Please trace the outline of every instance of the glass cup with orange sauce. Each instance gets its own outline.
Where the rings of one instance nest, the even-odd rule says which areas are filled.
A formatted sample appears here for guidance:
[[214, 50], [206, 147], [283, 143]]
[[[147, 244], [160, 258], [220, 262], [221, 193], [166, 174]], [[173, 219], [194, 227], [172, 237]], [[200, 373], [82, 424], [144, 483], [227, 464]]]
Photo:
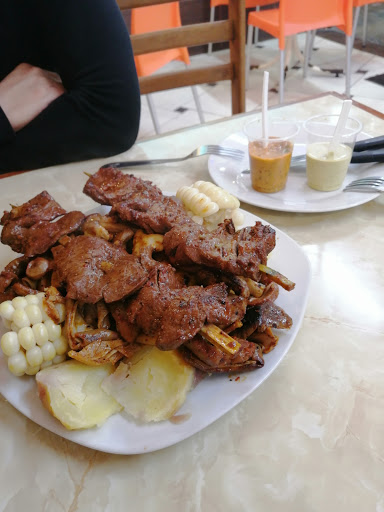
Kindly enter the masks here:
[[244, 126], [244, 131], [248, 139], [248, 145], [252, 188], [257, 191], [264, 193], [274, 193], [284, 189], [287, 181], [294, 144], [294, 139], [299, 131], [299, 126], [296, 122], [275, 120], [271, 121], [268, 126], [268, 139], [263, 138], [262, 127], [261, 120], [254, 120]]

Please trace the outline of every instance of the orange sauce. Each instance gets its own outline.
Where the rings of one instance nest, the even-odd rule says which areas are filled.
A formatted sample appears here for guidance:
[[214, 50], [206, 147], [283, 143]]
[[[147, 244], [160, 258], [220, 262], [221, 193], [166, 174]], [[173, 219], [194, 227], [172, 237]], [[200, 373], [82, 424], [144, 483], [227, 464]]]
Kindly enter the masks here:
[[267, 193], [271, 193], [280, 191], [285, 187], [288, 175], [293, 148], [293, 144], [289, 141], [275, 141], [271, 140], [265, 148], [262, 141], [254, 141], [249, 143], [249, 152], [250, 164], [252, 187], [257, 191]]

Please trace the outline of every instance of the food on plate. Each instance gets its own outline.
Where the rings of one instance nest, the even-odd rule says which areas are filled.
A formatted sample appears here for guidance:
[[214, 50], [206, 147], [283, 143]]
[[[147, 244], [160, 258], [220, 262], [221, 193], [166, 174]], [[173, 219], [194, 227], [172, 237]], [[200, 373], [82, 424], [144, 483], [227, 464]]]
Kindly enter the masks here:
[[286, 140], [273, 141], [272, 136], [266, 147], [264, 141], [254, 141], [249, 143], [249, 153], [252, 187], [257, 191], [265, 193], [272, 193], [280, 191], [285, 187], [289, 171], [293, 147], [293, 143]]
[[308, 145], [306, 155], [306, 172], [308, 185], [315, 190], [324, 191], [331, 191], [340, 188], [347, 173], [352, 154], [352, 149], [348, 146], [344, 144], [338, 144], [333, 148], [330, 149], [330, 142], [316, 142]]
[[176, 193], [176, 197], [181, 200], [191, 218], [197, 223], [206, 227], [210, 230], [214, 229], [222, 222], [226, 219], [231, 219], [236, 229], [240, 228], [244, 221], [244, 216], [239, 208], [240, 204], [239, 200], [228, 192], [212, 183], [203, 181], [196, 181], [193, 185], [180, 187]]
[[76, 361], [67, 361], [61, 364], [46, 368], [37, 373], [36, 378], [39, 396], [45, 408], [69, 430], [90, 428], [96, 426], [100, 426], [107, 418], [121, 410], [121, 405], [111, 396], [102, 389], [101, 384], [114, 370], [113, 365], [105, 365], [94, 367], [85, 365]]
[[[2, 343], [5, 353], [14, 359], [11, 368], [15, 374], [32, 373], [51, 363], [52, 349], [43, 349], [48, 341], [56, 349], [56, 357], [70, 357], [75, 368], [113, 368], [104, 385], [132, 415], [145, 421], [169, 417], [184, 400], [196, 369], [205, 375], [256, 370], [264, 365], [264, 354], [276, 347], [279, 329], [289, 329], [293, 323], [291, 317], [276, 304], [280, 287], [290, 292], [296, 284], [267, 265], [267, 258], [276, 245], [275, 230], [261, 222], [236, 230], [233, 219], [226, 219], [213, 229], [195, 223], [179, 199], [162, 195], [161, 190], [150, 182], [109, 167], [100, 169], [87, 180], [83, 192], [100, 204], [111, 207], [109, 213], [85, 215], [80, 212], [67, 212], [45, 191], [20, 206], [12, 206], [12, 211], [3, 213], [1, 241], [23, 254], [10, 262], [0, 274], [0, 311], [10, 332]], [[235, 211], [239, 205], [235, 197], [205, 182], [195, 182], [194, 187], [216, 204], [219, 211]], [[49, 397], [60, 392], [61, 381], [56, 379], [54, 390], [49, 389]], [[139, 383], [149, 382], [145, 389], [139, 390]], [[157, 392], [153, 386], [156, 378], [160, 383]], [[65, 370], [69, 380], [72, 370]]]
[[128, 413], [141, 422], [162, 421], [171, 418], [185, 401], [187, 394], [193, 386], [195, 374], [195, 369], [185, 361], [177, 351], [162, 351], [154, 347], [143, 347], [127, 362], [120, 362], [115, 372], [103, 380], [102, 389], [113, 397], [124, 409]]
[[[46, 312], [51, 310], [43, 305], [48, 303], [43, 292], [34, 295], [30, 294], [24, 297], [18, 296], [10, 300], [5, 301], [0, 304], [0, 315], [6, 327], [11, 329], [1, 337], [0, 345], [3, 352], [8, 358], [8, 368], [15, 376], [34, 375], [41, 369], [65, 360], [68, 347], [67, 339], [62, 335], [60, 323], [54, 322]], [[51, 302], [49, 308], [54, 309]], [[60, 319], [60, 313], [56, 312]]]

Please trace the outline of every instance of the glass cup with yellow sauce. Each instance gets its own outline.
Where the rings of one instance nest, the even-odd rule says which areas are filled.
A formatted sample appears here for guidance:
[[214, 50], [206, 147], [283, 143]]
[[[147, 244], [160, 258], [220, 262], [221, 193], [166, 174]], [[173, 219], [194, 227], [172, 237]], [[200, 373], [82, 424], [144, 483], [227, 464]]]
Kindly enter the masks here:
[[274, 193], [284, 189], [287, 181], [294, 144], [294, 139], [299, 131], [299, 124], [289, 121], [272, 120], [268, 125], [268, 138], [263, 137], [263, 133], [261, 120], [254, 120], [244, 126], [244, 131], [248, 139], [248, 145], [252, 188], [257, 191], [264, 193]]
[[356, 119], [349, 117], [337, 143], [333, 144], [333, 138], [339, 115], [320, 115], [309, 118], [303, 125], [307, 137], [306, 158], [306, 172], [308, 185], [313, 189], [321, 191], [331, 191], [336, 190], [341, 187], [346, 176], [351, 159], [356, 138], [362, 127], [361, 123]]

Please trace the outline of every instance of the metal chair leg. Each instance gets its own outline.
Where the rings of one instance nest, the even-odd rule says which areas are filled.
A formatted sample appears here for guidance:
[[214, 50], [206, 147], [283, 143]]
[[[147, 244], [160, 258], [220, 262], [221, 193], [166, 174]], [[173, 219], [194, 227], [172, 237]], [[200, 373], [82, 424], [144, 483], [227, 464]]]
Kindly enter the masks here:
[[246, 74], [245, 81], [245, 87], [247, 91], [249, 84], [250, 67], [251, 51], [252, 47], [253, 31], [254, 28], [253, 25], [248, 25], [247, 41], [246, 52], [246, 57], [245, 70]]
[[[213, 22], [215, 17], [215, 7], [211, 7], [210, 12], [210, 22]], [[212, 51], [213, 43], [208, 43], [208, 55], [210, 56], [212, 55]]]
[[353, 19], [352, 38], [352, 46], [354, 46], [355, 39], [356, 35], [357, 26], [361, 8], [360, 6], [359, 6], [354, 9]]
[[[255, 27], [254, 36], [253, 41], [254, 39], [254, 46], [256, 47], [258, 43], [259, 35], [259, 28], [257, 27]], [[256, 13], [258, 11], [260, 11], [260, 6], [257, 6], [255, 9]]]
[[146, 95], [148, 105], [150, 112], [151, 117], [154, 127], [156, 134], [158, 134], [161, 132], [160, 127], [156, 114], [153, 101], [151, 95], [149, 94]]
[[192, 91], [196, 107], [200, 122], [200, 123], [204, 123], [205, 122], [203, 113], [197, 90], [196, 86], [191, 86]]
[[351, 65], [352, 43], [352, 36], [350, 36], [346, 35], [346, 83], [345, 94], [347, 98], [351, 98]]
[[303, 74], [303, 78], [306, 78], [308, 73], [308, 69], [310, 50], [310, 46], [312, 39], [312, 31], [307, 31], [306, 34], [305, 46], [304, 55]]
[[284, 79], [285, 69], [284, 70], [285, 63], [285, 52], [284, 50], [280, 50], [280, 70], [279, 91], [279, 100], [280, 104], [282, 104], [284, 100]]
[[362, 44], [365, 48], [366, 45], [367, 35], [367, 31], [368, 13], [368, 5], [367, 3], [364, 7], [363, 16], [363, 29]]
[[313, 48], [314, 46], [314, 42], [316, 34], [316, 30], [314, 30], [310, 31], [311, 34], [309, 44], [308, 61], [308, 65], [311, 60]]

